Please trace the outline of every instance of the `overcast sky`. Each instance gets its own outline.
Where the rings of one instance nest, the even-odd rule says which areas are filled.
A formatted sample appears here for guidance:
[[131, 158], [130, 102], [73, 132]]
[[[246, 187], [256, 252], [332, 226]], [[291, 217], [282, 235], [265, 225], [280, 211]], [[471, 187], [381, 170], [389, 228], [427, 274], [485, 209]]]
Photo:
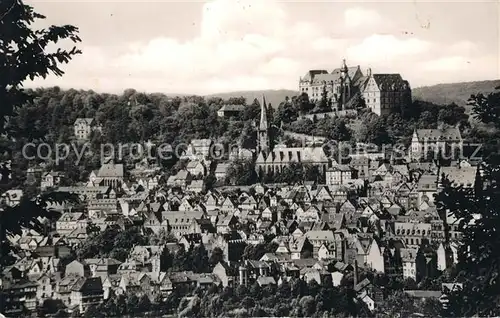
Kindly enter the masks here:
[[492, 79], [500, 79], [499, 56], [500, 7], [497, 1], [477, 2], [367, 1], [319, 1], [223, 0], [183, 2], [167, 1], [67, 1], [28, 0], [37, 11], [47, 16], [46, 24], [72, 24], [80, 28], [82, 54], [65, 67], [66, 74], [61, 78], [51, 78], [35, 82], [36, 86], [60, 86], [95, 90], [101, 92], [120, 92], [127, 88], [150, 92], [205, 94], [241, 90], [278, 89], [297, 89], [298, 79], [310, 69], [332, 69], [340, 66], [342, 59], [346, 59], [348, 66], [360, 65], [364, 72], [370, 66], [374, 73], [400, 73], [414, 87], [439, 83]]

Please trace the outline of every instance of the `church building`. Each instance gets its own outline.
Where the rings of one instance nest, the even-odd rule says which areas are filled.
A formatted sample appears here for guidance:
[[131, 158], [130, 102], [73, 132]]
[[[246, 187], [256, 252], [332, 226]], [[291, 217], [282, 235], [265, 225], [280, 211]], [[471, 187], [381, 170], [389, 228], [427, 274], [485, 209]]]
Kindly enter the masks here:
[[329, 164], [329, 160], [322, 147], [288, 147], [283, 144], [279, 144], [271, 150], [270, 148], [269, 129], [267, 118], [265, 97], [263, 97], [263, 102], [261, 105], [261, 113], [260, 122], [258, 126], [258, 142], [256, 166], [257, 173], [262, 174], [271, 172], [276, 173], [282, 172], [284, 168], [293, 162], [319, 166], [321, 173], [325, 173]]

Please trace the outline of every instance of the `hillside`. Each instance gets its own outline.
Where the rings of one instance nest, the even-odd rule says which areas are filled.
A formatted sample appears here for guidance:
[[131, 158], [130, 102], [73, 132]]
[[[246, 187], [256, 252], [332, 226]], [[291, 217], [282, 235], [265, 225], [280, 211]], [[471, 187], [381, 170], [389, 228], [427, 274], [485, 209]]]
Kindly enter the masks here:
[[487, 81], [466, 82], [456, 83], [439, 84], [431, 86], [421, 87], [412, 89], [413, 100], [417, 99], [430, 102], [437, 104], [449, 104], [453, 102], [461, 106], [466, 106], [467, 101], [471, 94], [481, 93], [486, 94], [495, 91], [495, 87], [500, 87], [500, 80], [489, 80]]
[[268, 90], [246, 91], [240, 91], [223, 93], [211, 94], [206, 97], [220, 97], [224, 99], [227, 99], [231, 97], [238, 97], [242, 96], [246, 98], [248, 103], [250, 103], [256, 98], [260, 101], [262, 100], [262, 96], [264, 95], [267, 103], [271, 103], [273, 108], [277, 108], [282, 101], [284, 101], [286, 96], [292, 97], [299, 94], [298, 91], [282, 89], [283, 90]]

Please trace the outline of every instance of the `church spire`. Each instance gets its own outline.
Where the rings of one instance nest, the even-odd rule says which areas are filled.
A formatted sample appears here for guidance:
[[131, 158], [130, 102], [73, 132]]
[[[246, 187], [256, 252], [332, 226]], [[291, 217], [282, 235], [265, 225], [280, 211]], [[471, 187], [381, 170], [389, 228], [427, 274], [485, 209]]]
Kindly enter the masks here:
[[258, 132], [258, 143], [259, 151], [262, 151], [266, 153], [269, 149], [268, 123], [267, 118], [267, 107], [265, 99], [265, 96], [263, 95], [261, 107], [261, 115], [259, 127]]
[[264, 94], [262, 97], [261, 112], [261, 116], [260, 121], [259, 130], [266, 130], [266, 132], [268, 128], [267, 115], [267, 107], [266, 102]]

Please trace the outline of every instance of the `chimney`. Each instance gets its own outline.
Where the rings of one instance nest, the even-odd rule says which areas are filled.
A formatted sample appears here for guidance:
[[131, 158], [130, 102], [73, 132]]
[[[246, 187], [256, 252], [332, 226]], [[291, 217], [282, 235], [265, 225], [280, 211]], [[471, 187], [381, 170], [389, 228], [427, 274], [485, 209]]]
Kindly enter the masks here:
[[357, 258], [354, 262], [354, 285], [355, 287], [358, 283], [358, 263]]
[[367, 74], [366, 74], [369, 78], [372, 74], [371, 68], [368, 68], [367, 70]]

